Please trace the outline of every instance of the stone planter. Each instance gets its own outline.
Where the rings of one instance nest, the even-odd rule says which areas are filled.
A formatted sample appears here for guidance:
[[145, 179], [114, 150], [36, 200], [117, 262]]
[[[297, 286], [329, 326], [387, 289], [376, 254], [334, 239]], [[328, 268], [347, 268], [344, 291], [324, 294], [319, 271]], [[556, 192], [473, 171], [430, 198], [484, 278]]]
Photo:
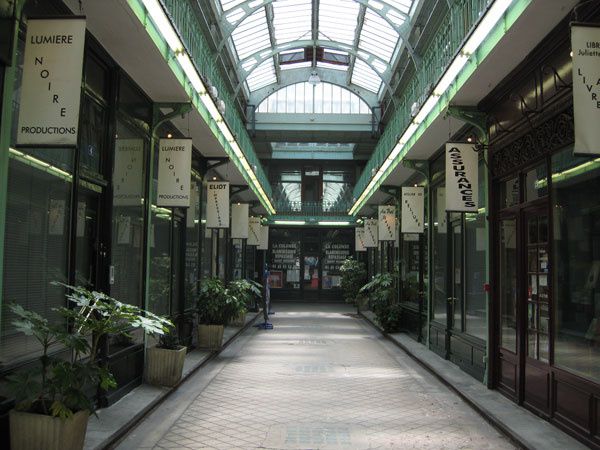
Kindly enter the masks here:
[[150, 384], [155, 385], [172, 387], [178, 384], [181, 379], [187, 348], [183, 346], [177, 350], [152, 347], [147, 349], [146, 374], [146, 381]]
[[68, 419], [62, 419], [50, 416], [11, 410], [9, 414], [10, 420], [10, 437], [12, 450], [78, 450], [83, 449], [89, 415], [89, 411], [79, 411]]
[[246, 312], [242, 312], [230, 321], [230, 325], [236, 327], [243, 327], [245, 324]]
[[209, 325], [200, 324], [198, 327], [198, 347], [211, 350], [219, 350], [222, 346], [224, 326], [222, 325]]

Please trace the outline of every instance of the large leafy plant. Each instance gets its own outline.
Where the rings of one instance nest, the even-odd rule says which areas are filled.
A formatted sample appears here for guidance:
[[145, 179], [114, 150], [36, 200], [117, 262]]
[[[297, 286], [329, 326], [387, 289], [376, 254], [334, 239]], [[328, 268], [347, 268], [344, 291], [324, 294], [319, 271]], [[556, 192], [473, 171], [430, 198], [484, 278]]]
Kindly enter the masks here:
[[244, 279], [230, 281], [228, 285], [228, 291], [235, 300], [232, 302], [234, 303], [235, 315], [246, 312], [250, 305], [252, 305], [254, 299], [260, 300], [262, 293], [262, 286], [257, 282]]
[[229, 291], [223, 281], [217, 278], [209, 278], [202, 281], [199, 292], [197, 308], [198, 320], [200, 324], [211, 325], [225, 325], [236, 315], [235, 310], [235, 306], [238, 300]]
[[344, 294], [344, 298], [347, 303], [354, 304], [358, 304], [361, 294], [359, 293], [361, 288], [365, 283], [367, 276], [367, 272], [364, 263], [358, 261], [350, 257], [345, 260], [340, 268], [341, 274], [341, 284]]
[[401, 321], [401, 308], [396, 302], [394, 292], [395, 280], [397, 277], [397, 273], [381, 273], [374, 276], [370, 282], [366, 284], [360, 289], [360, 293], [368, 296], [371, 304], [371, 308], [379, 323], [386, 332], [395, 332], [400, 329]]
[[[162, 334], [172, 325], [170, 321], [134, 306], [122, 303], [105, 294], [59, 283], [53, 283], [67, 288], [68, 307], [53, 308], [60, 318], [60, 323], [52, 323], [46, 318], [33, 311], [27, 310], [16, 304], [8, 306], [16, 318], [13, 323], [17, 330], [35, 339], [40, 345], [42, 350], [38, 366], [30, 371], [18, 372], [7, 377], [19, 410], [65, 418], [80, 410], [94, 411], [95, 407], [93, 400], [87, 394], [98, 387], [105, 390], [116, 387], [116, 382], [109, 370], [98, 362], [97, 358], [101, 339], [109, 335], [127, 335], [132, 328], [140, 328], [149, 333]], [[50, 349], [57, 344], [62, 345], [68, 352], [68, 358], [61, 358], [50, 355]]]

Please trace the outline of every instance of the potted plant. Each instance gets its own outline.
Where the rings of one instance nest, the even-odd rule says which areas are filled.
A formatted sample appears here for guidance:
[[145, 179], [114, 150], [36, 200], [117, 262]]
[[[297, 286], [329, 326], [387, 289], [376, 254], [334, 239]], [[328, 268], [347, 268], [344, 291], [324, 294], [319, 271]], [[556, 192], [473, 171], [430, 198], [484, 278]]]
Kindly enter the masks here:
[[233, 309], [233, 318], [229, 325], [242, 327], [245, 323], [245, 319], [248, 308], [253, 302], [254, 297], [260, 298], [262, 286], [256, 282], [243, 279], [231, 281], [228, 286], [228, 290], [231, 295], [231, 305]]
[[230, 304], [237, 299], [230, 298], [232, 297], [222, 280], [215, 278], [208, 278], [201, 283], [198, 299], [197, 311], [198, 321], [198, 347], [213, 350], [221, 349], [223, 337], [224, 325], [228, 323], [234, 315], [235, 310]]
[[366, 298], [360, 291], [361, 287], [364, 285], [367, 278], [367, 272], [364, 263], [358, 261], [351, 257], [348, 257], [343, 263], [340, 269], [341, 273], [341, 286], [343, 290], [344, 299], [348, 303], [357, 305], [357, 312], [364, 306], [364, 302]]
[[146, 381], [150, 384], [155, 385], [172, 387], [178, 384], [181, 379], [187, 348], [180, 344], [176, 329], [172, 328], [169, 331], [158, 336], [158, 344], [147, 349], [146, 357]]
[[399, 331], [401, 324], [401, 306], [395, 301], [394, 290], [394, 281], [397, 277], [397, 274], [387, 273], [381, 273], [374, 276], [372, 280], [361, 288], [359, 292], [368, 296], [371, 303], [371, 307], [376, 317], [377, 321], [384, 331], [388, 333]]
[[[138, 327], [152, 333], [161, 334], [168, 324], [166, 320], [131, 305], [124, 304], [102, 293], [61, 284], [67, 291], [68, 307], [54, 308], [62, 323], [55, 324], [35, 312], [27, 310], [19, 305], [8, 305], [16, 318], [13, 322], [16, 329], [37, 340], [41, 348], [38, 367], [33, 370], [15, 373], [7, 377], [9, 387], [14, 395], [16, 406], [10, 413], [10, 436], [12, 449], [35, 449], [62, 450], [83, 448], [89, 414], [95, 411], [94, 400], [87, 395], [98, 387], [105, 390], [116, 388], [116, 382], [109, 370], [97, 361], [98, 348], [102, 338], [107, 335], [123, 335], [133, 328]], [[53, 357], [49, 350], [56, 344], [61, 344], [68, 354], [68, 358]]]

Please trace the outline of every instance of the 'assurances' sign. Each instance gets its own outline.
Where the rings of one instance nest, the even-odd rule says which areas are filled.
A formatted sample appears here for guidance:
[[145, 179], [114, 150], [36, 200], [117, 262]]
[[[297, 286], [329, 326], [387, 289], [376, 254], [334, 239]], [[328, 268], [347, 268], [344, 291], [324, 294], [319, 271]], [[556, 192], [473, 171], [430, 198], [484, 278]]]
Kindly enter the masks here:
[[458, 212], [477, 212], [478, 208], [478, 155], [474, 145], [470, 144], [456, 143], [446, 143], [446, 210]]
[[56, 145], [73, 146], [77, 144], [83, 59], [86, 23], [83, 17], [55, 19], [28, 19], [27, 24], [27, 33], [24, 56], [23, 71], [17, 134], [17, 145]]

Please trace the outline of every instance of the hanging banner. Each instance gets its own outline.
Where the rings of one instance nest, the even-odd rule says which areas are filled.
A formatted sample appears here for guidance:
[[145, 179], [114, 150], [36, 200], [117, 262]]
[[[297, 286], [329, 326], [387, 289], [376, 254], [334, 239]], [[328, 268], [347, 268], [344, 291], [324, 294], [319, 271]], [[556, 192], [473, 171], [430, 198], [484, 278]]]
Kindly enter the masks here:
[[264, 225], [260, 225], [260, 241], [257, 248], [259, 250], [268, 250], [269, 236], [269, 226]]
[[365, 219], [364, 224], [364, 242], [366, 248], [378, 247], [378, 223], [377, 219]]
[[447, 234], [447, 217], [445, 199], [445, 187], [441, 187], [436, 190], [437, 204], [436, 202], [437, 224], [437, 232], [441, 234]]
[[82, 17], [55, 19], [28, 19], [27, 24], [27, 33], [25, 47], [17, 132], [17, 145], [42, 145], [73, 146], [77, 145], [80, 102], [86, 23]]
[[418, 187], [402, 187], [402, 195], [401, 199], [402, 203], [401, 218], [401, 229], [402, 233], [424, 233], [424, 208], [425, 188], [416, 186]]
[[600, 155], [600, 128], [598, 124], [600, 120], [600, 27], [574, 23], [571, 27], [571, 40], [573, 75], [573, 93], [575, 140], [574, 153], [585, 155]]
[[249, 229], [249, 204], [234, 204], [231, 208], [231, 238], [238, 239], [248, 239]]
[[190, 198], [192, 146], [192, 139], [159, 139], [159, 161], [158, 174], [157, 205], [169, 207], [190, 207]]
[[113, 205], [118, 206], [140, 206], [142, 198], [144, 179], [143, 175], [144, 143], [143, 139], [117, 139], [115, 145], [115, 155], [113, 175]]
[[229, 197], [229, 182], [221, 181], [211, 181], [207, 183], [207, 221], [206, 226], [209, 228], [229, 228], [229, 214], [230, 210]]
[[396, 237], [396, 206], [379, 205], [378, 208], [378, 241], [395, 241]]
[[248, 238], [247, 245], [259, 246], [261, 238], [261, 219], [257, 217], [250, 217], [248, 223], [249, 221], [248, 234]]
[[355, 230], [355, 251], [360, 252], [366, 251], [365, 241], [364, 234], [365, 230], [364, 227], [356, 227]]
[[477, 212], [478, 206], [478, 154], [473, 144], [447, 143], [446, 146], [446, 210], [457, 212]]

